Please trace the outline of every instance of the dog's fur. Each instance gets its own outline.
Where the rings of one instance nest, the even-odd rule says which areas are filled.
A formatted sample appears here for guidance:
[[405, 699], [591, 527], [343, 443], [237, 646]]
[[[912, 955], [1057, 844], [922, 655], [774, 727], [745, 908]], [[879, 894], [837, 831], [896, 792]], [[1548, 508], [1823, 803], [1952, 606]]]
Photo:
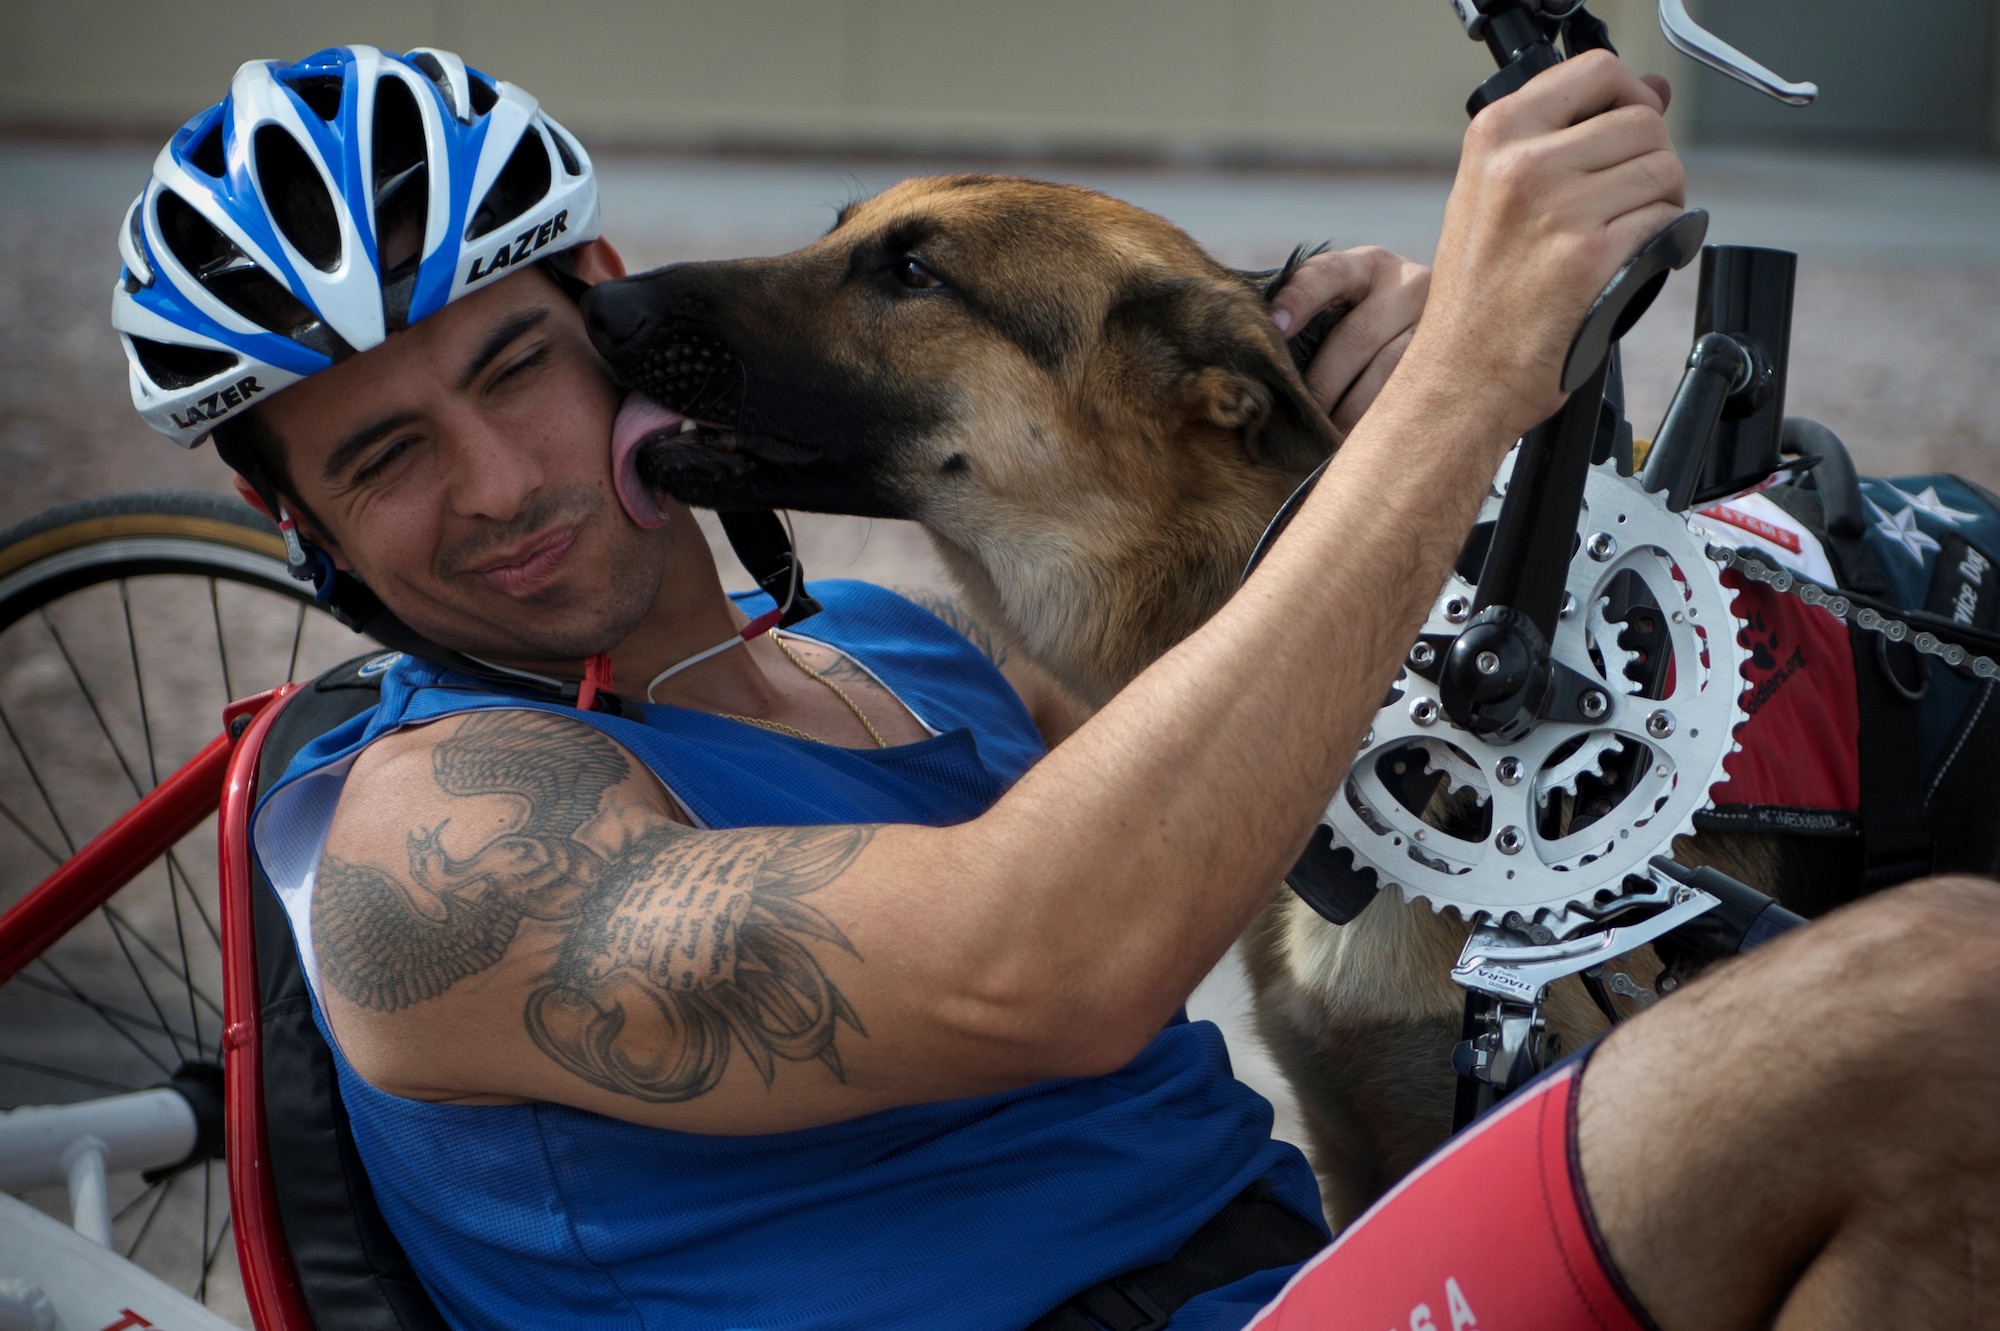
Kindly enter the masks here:
[[[1339, 435], [1305, 390], [1293, 354], [1268, 317], [1267, 302], [1293, 270], [1248, 274], [1220, 266], [1165, 220], [1084, 189], [1009, 178], [964, 176], [909, 181], [845, 210], [820, 242], [781, 258], [675, 266], [598, 288], [585, 302], [600, 347], [625, 381], [704, 423], [699, 431], [646, 445], [639, 467], [646, 482], [696, 505], [726, 509], [777, 507], [917, 520], [929, 530], [973, 613], [1095, 706], [1211, 615], [1233, 590], [1256, 539], [1296, 484], [1338, 446]], [[1385, 891], [1354, 923], [1336, 929], [1287, 892], [1277, 894], [1245, 938], [1262, 1030], [1299, 1096], [1332, 1219], [1344, 1223], [1447, 1136], [1463, 998], [1448, 976], [1466, 927]], [[1803, 907], [1824, 908], [1859, 890], [1838, 844], [1704, 836], [1694, 854]], [[1552, 1025], [1573, 1043], [1601, 1030], [1603, 1019], [1572, 980], [1552, 996]]]

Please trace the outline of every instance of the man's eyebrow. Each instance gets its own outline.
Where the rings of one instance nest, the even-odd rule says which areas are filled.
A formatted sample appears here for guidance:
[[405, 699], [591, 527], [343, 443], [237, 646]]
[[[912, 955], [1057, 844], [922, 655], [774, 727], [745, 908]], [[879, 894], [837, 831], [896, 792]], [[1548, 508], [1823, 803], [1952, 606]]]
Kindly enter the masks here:
[[323, 468], [322, 479], [329, 484], [335, 484], [361, 454], [388, 433], [418, 421], [418, 413], [406, 411], [387, 416], [364, 426], [345, 437], [329, 455]]
[[504, 321], [494, 330], [467, 364], [456, 387], [461, 391], [469, 388], [482, 371], [514, 341], [546, 319], [551, 311], [546, 307], [535, 307], [518, 312]]

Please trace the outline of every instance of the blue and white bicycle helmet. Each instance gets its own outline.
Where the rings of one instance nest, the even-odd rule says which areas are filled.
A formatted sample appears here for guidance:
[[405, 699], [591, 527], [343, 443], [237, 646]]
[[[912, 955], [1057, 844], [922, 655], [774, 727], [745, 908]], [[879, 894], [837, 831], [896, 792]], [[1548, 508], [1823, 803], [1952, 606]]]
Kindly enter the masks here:
[[128, 211], [119, 241], [124, 267], [113, 295], [113, 323], [126, 350], [133, 403], [151, 426], [189, 448], [249, 403], [358, 352], [521, 265], [591, 241], [599, 230], [596, 184], [587, 153], [519, 87], [490, 79], [449, 52], [421, 48], [400, 56], [357, 45], [327, 49], [296, 63], [249, 61], [235, 73], [227, 98], [188, 121], [157, 156], [148, 185]]

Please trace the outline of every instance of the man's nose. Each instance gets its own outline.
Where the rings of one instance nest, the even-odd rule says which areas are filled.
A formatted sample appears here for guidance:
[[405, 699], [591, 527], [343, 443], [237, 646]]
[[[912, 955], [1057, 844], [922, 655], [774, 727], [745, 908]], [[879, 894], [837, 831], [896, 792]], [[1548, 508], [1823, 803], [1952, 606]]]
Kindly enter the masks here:
[[485, 421], [468, 422], [457, 435], [453, 502], [461, 514], [505, 522], [516, 518], [545, 482], [545, 471], [535, 449]]

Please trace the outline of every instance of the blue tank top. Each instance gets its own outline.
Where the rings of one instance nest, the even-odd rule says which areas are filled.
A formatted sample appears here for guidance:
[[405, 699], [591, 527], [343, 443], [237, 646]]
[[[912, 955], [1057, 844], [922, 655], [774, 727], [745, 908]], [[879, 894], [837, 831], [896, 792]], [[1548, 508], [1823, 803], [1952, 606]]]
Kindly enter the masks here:
[[[454, 1327], [652, 1328], [661, 1331], [930, 1328], [1017, 1331], [1082, 1288], [1166, 1258], [1231, 1198], [1262, 1179], [1279, 1202], [1320, 1223], [1318, 1189], [1302, 1155], [1270, 1138], [1270, 1105], [1233, 1078], [1219, 1030], [1177, 1017], [1129, 1066], [1108, 1077], [1054, 1081], [976, 1099], [908, 1106], [809, 1130], [753, 1137], [702, 1136], [642, 1126], [559, 1105], [447, 1106], [377, 1091], [342, 1057], [318, 1008], [318, 977], [309, 937], [312, 876], [344, 775], [363, 746], [395, 728], [482, 707], [550, 709], [600, 728], [653, 769], [698, 822], [713, 827], [893, 821], [943, 826], [977, 816], [1042, 753], [1033, 724], [1005, 679], [963, 638], [913, 603], [867, 584], [832, 582], [813, 587], [825, 608], [803, 635], [848, 653], [901, 699], [934, 736], [889, 750], [848, 750], [805, 742], [701, 712], [651, 705], [637, 721], [499, 694], [410, 658], [384, 658], [382, 704], [304, 748], [256, 814], [256, 851], [289, 911], [353, 1130], [380, 1207], [442, 1313]], [[1173, 1331], [1222, 1331], [1243, 1326], [1292, 1271], [1278, 1268], [1196, 1298], [1172, 1318]], [[739, 598], [751, 613], [769, 604], [755, 595]]]

